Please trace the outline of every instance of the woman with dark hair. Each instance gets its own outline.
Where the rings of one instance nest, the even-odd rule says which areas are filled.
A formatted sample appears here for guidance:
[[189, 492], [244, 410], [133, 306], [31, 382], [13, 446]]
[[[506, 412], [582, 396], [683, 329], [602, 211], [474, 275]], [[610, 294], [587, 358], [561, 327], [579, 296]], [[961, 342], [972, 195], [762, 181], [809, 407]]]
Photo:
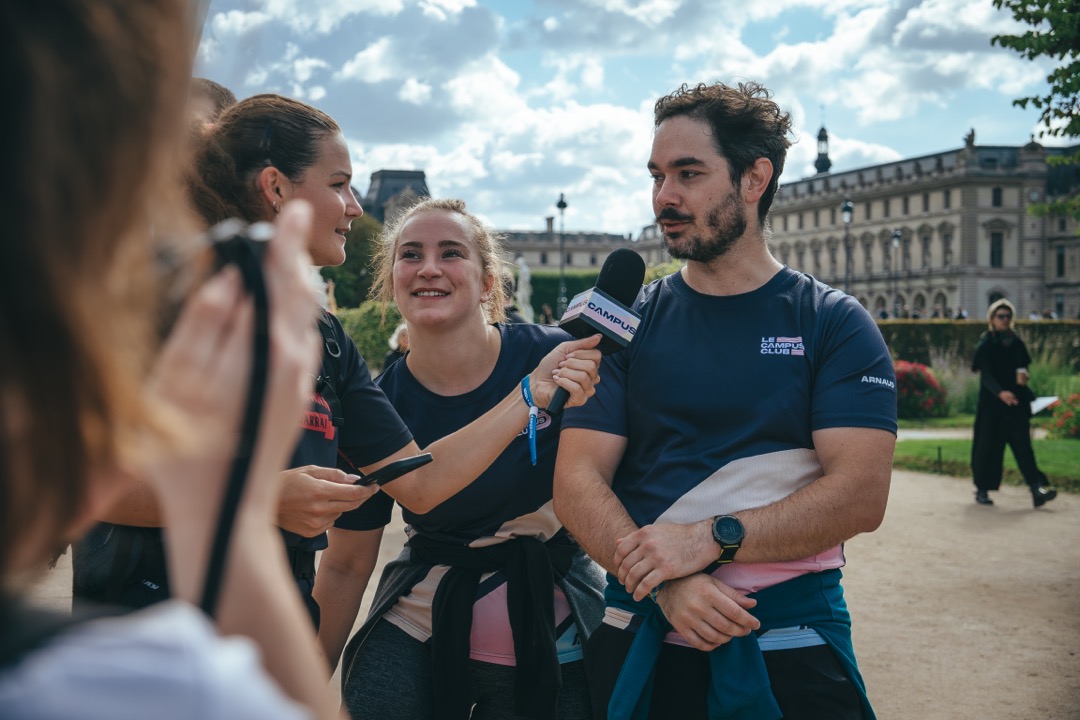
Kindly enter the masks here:
[[[368, 621], [348, 645], [342, 670], [343, 701], [353, 717], [376, 720], [437, 718], [584, 718], [589, 716], [581, 647], [602, 616], [603, 574], [566, 533], [552, 510], [552, 483], [561, 417], [547, 415], [548, 395], [539, 396], [530, 368], [570, 337], [558, 328], [507, 322], [500, 241], [458, 200], [429, 199], [411, 208], [384, 231], [376, 257], [375, 297], [395, 302], [409, 329], [410, 353], [387, 369], [376, 381], [422, 444], [456, 433], [478, 437], [472, 417], [503, 411], [501, 453], [476, 468], [470, 482], [439, 505], [420, 509], [402, 501], [409, 539], [399, 558], [385, 567]], [[355, 618], [385, 525], [390, 521], [395, 495], [392, 483], [384, 494], [341, 518], [323, 557], [319, 597], [333, 597], [345, 607], [344, 617]], [[336, 658], [351, 626], [342, 624], [334, 634], [328, 625], [319, 635], [327, 656]], [[565, 361], [568, 367], [599, 354], [577, 350]]]
[[[0, 3], [0, 47], [13, 141], [4, 154], [0, 185], [5, 201], [5, 238], [0, 249], [0, 482], [0, 715], [13, 718], [333, 718], [326, 675], [282, 553], [266, 552], [285, 458], [297, 435], [295, 419], [310, 397], [307, 379], [317, 366], [317, 338], [311, 329], [317, 306], [303, 269], [310, 214], [302, 202], [283, 210], [276, 237], [267, 245], [263, 268], [270, 303], [268, 372], [263, 419], [228, 547], [214, 627], [192, 604], [202, 594], [221, 501], [236, 449], [251, 366], [255, 309], [235, 268], [226, 268], [192, 290], [167, 339], [158, 350], [161, 269], [153, 254], [165, 241], [188, 275], [196, 272], [185, 260], [205, 251], [179, 185], [175, 161], [186, 138], [184, 103], [190, 76], [190, 4], [185, 0], [58, 0]], [[167, 548], [175, 600], [144, 611], [96, 619], [60, 617], [27, 607], [25, 592], [52, 552], [80, 534], [136, 477], [146, 481], [169, 524]]]
[[[231, 106], [219, 116], [213, 131], [201, 136], [188, 182], [194, 205], [208, 226], [232, 217], [249, 222], [274, 221], [288, 201], [302, 198], [312, 207], [312, 231], [306, 247], [314, 266], [337, 265], [345, 260], [345, 233], [362, 211], [350, 188], [351, 160], [337, 124], [326, 114], [297, 100], [275, 95], [258, 95]], [[301, 420], [302, 432], [285, 473], [277, 517], [284, 536], [291, 568], [314, 625], [319, 623], [319, 609], [311, 594], [314, 585], [315, 553], [325, 547], [325, 532], [342, 511], [355, 508], [377, 490], [355, 484], [357, 467], [369, 471], [386, 459], [389, 450], [409, 448], [412, 438], [384, 397], [372, 384], [365, 363], [335, 317], [324, 312], [317, 323], [324, 339], [324, 360], [310, 405]], [[161, 516], [148, 487], [138, 487], [101, 518], [105, 521], [75, 548], [75, 599], [140, 607], [170, 596], [160, 539]], [[127, 572], [112, 565], [127, 554], [135, 556]], [[337, 469], [339, 449], [352, 465], [345, 470]]]
[[987, 314], [989, 328], [980, 338], [972, 363], [972, 370], [980, 372], [980, 387], [975, 420], [971, 462], [977, 504], [992, 505], [988, 492], [998, 490], [1002, 479], [1005, 444], [1010, 446], [1019, 469], [1031, 491], [1034, 506], [1039, 507], [1056, 497], [1056, 490], [1050, 487], [1046, 477], [1037, 466], [1030, 439], [1031, 402], [1035, 396], [1028, 387], [1030, 356], [1024, 343], [1011, 327], [1016, 309], [1007, 299], [1001, 299], [990, 305]]

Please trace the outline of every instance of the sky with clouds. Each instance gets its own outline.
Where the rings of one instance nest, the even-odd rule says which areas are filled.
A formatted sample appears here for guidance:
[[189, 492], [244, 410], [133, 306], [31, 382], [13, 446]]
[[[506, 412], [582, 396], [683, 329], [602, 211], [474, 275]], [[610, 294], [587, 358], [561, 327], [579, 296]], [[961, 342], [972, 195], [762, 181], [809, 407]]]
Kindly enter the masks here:
[[565, 229], [636, 234], [652, 221], [646, 164], [650, 148], [652, 103], [684, 82], [758, 80], [772, 90], [781, 106], [793, 113], [796, 136], [782, 182], [813, 175], [817, 132], [824, 119], [835, 172], [959, 147], [971, 127], [979, 145], [1020, 145], [1038, 129], [1037, 112], [1012, 107], [1011, 99], [1043, 91], [1050, 66], [990, 44], [992, 35], [1024, 30], [989, 0], [674, 0], [211, 0], [197, 57], [196, 73], [227, 85], [241, 98], [268, 91], [289, 95], [319, 107], [339, 122], [352, 152], [356, 188], [365, 193], [371, 172], [381, 169], [423, 169], [433, 196], [462, 197], [476, 213], [500, 229], [542, 229], [562, 192], [566, 196]]

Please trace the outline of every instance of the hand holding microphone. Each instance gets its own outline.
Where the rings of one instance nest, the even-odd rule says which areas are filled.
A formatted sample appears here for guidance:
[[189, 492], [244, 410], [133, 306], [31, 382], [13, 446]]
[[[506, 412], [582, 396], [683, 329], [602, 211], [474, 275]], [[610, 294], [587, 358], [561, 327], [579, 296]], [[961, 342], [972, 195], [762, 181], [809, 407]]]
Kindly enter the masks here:
[[[640, 316], [629, 308], [633, 303], [642, 286], [645, 273], [645, 261], [635, 252], [626, 248], [619, 248], [609, 255], [602, 268], [595, 287], [580, 294], [572, 299], [559, 323], [560, 327], [576, 338], [584, 338], [599, 333], [602, 337], [598, 347], [605, 355], [627, 347], [632, 340], [640, 322]], [[558, 389], [547, 408], [550, 415], [561, 411], [570, 395], [562, 388]]]

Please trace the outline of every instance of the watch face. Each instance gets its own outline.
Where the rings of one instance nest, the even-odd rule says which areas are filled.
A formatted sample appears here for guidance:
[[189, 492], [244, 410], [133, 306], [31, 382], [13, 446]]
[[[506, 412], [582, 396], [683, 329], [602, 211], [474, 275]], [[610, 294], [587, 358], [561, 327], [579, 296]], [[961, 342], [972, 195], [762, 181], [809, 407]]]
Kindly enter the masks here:
[[736, 544], [742, 542], [744, 535], [744, 529], [740, 521], [736, 518], [732, 516], [720, 516], [714, 524], [714, 533], [719, 541], [725, 544]]

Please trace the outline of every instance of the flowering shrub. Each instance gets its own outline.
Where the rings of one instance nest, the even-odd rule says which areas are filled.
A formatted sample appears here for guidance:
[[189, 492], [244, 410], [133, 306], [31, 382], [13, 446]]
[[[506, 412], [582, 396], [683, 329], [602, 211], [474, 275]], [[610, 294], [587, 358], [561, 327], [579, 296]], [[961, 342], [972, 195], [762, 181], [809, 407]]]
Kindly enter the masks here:
[[1080, 394], [1075, 393], [1066, 398], [1062, 399], [1054, 405], [1054, 411], [1052, 420], [1048, 429], [1050, 437], [1069, 439], [1080, 439]]
[[926, 365], [900, 360], [896, 360], [895, 365], [897, 385], [897, 409], [899, 418], [911, 419], [929, 417], [944, 417], [947, 413], [947, 392]]

